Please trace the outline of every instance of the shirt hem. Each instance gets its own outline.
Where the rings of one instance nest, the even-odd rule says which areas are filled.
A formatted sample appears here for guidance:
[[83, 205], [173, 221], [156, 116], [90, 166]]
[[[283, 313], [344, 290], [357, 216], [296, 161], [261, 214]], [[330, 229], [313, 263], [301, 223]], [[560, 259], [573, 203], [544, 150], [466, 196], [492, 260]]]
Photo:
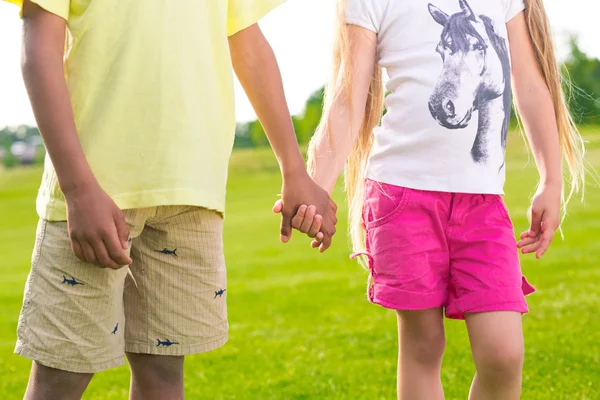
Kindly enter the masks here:
[[502, 196], [505, 194], [502, 188], [501, 189], [486, 187], [476, 187], [464, 185], [460, 185], [449, 183], [447, 178], [428, 176], [415, 176], [411, 178], [400, 176], [388, 177], [376, 175], [378, 174], [367, 173], [366, 177], [371, 180], [395, 186], [403, 187], [416, 190], [431, 191], [450, 193], [481, 194], [499, 195]]
[[[162, 190], [153, 190], [122, 194], [112, 195], [110, 196], [121, 210], [132, 209], [147, 208], [165, 206], [195, 206], [217, 211], [223, 215], [225, 211], [225, 202], [222, 197], [202, 191], [186, 189], [164, 189]], [[39, 195], [36, 207], [39, 217], [48, 221], [67, 221], [66, 203], [62, 199], [50, 198]]]

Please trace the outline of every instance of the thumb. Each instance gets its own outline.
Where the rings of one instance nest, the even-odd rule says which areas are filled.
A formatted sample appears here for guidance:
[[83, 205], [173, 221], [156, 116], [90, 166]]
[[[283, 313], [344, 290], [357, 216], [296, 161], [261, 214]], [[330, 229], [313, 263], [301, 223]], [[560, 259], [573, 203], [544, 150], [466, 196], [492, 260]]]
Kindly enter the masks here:
[[130, 229], [128, 225], [125, 220], [123, 213], [122, 212], [114, 216], [114, 220], [120, 242], [123, 249], [126, 250], [129, 248], [129, 239]]
[[291, 239], [292, 233], [292, 226], [290, 214], [288, 212], [282, 211], [282, 219], [280, 231], [280, 238], [281, 242], [286, 243]]
[[273, 207], [273, 212], [277, 214], [277, 213], [281, 213], [283, 209], [283, 201], [280, 199], [276, 201]]
[[541, 225], [543, 212], [540, 210], [533, 208], [532, 207], [531, 214], [531, 223], [530, 230], [531, 236], [536, 236], [540, 233], [541, 229]]

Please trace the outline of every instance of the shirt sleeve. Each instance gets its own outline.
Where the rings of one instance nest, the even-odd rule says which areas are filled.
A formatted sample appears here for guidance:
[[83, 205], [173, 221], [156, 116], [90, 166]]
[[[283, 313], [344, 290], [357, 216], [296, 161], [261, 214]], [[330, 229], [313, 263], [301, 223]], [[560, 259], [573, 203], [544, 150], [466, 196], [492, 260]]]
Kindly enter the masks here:
[[524, 0], [508, 0], [507, 10], [506, 15], [506, 22], [508, 22], [516, 16], [525, 9], [525, 7]]
[[285, 0], [229, 0], [228, 4], [227, 35], [230, 36], [256, 23], [272, 10], [281, 4], [285, 2]]
[[346, 23], [359, 26], [376, 33], [379, 33], [385, 11], [386, 0], [347, 0], [345, 12]]
[[[70, 4], [70, 0], [30, 0], [35, 3], [45, 10], [58, 16], [66, 20], [68, 20]], [[20, 14], [22, 18], [23, 0], [3, 0], [16, 5], [20, 8]]]

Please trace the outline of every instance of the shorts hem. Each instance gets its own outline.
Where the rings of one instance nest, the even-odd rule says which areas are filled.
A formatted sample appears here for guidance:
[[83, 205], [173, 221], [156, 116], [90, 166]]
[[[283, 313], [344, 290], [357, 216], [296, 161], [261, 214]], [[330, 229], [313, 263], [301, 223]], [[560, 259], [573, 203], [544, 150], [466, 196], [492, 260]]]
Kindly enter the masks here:
[[79, 360], [71, 360], [61, 359], [55, 355], [52, 355], [41, 351], [29, 349], [26, 345], [18, 341], [13, 353], [36, 362], [44, 366], [68, 372], [92, 374], [108, 370], [114, 368], [122, 366], [125, 364], [124, 355], [106, 361], [94, 363], [87, 362], [83, 362]]
[[444, 290], [443, 291], [421, 292], [412, 292], [378, 284], [374, 284], [369, 291], [369, 300], [373, 303], [389, 309], [400, 310], [422, 310], [442, 307], [446, 304], [448, 297], [448, 292]]
[[529, 312], [525, 296], [534, 292], [534, 288], [530, 286], [528, 287], [518, 287], [491, 289], [483, 291], [470, 293], [462, 297], [451, 302], [446, 311], [446, 317], [450, 319], [458, 319], [463, 320], [466, 313], [476, 313], [498, 311], [512, 311], [524, 314]]
[[125, 342], [125, 352], [139, 354], [174, 356], [183, 356], [204, 353], [217, 349], [225, 345], [228, 340], [228, 333], [209, 342], [183, 346], [159, 347], [155, 345], [149, 345], [148, 343], [132, 342]]

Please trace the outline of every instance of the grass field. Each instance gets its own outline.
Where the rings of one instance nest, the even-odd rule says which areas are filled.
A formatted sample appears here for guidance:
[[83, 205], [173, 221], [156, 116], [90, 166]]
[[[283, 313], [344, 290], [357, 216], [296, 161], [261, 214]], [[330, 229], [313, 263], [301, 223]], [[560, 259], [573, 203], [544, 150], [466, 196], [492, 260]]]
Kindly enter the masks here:
[[[235, 152], [229, 185], [225, 240], [229, 274], [228, 296], [231, 326], [230, 342], [223, 348], [205, 355], [189, 357], [186, 364], [187, 399], [391, 399], [395, 398], [396, 330], [394, 313], [369, 304], [365, 295], [366, 274], [357, 264], [349, 260], [346, 240], [341, 233], [330, 251], [323, 256], [310, 250], [308, 240], [297, 235], [290, 244], [278, 244], [278, 218], [269, 212], [279, 190], [278, 170], [268, 150]], [[585, 204], [574, 201], [564, 227], [565, 241], [557, 238], [549, 254], [541, 261], [523, 257], [524, 272], [539, 291], [529, 299], [532, 312], [525, 317], [526, 359], [523, 399], [580, 400], [600, 399], [600, 248], [600, 189], [589, 186]], [[12, 354], [23, 286], [28, 272], [36, 222], [34, 201], [42, 170], [35, 168], [0, 173], [0, 399], [21, 399], [31, 363]], [[448, 347], [444, 362], [443, 379], [448, 399], [465, 399], [474, 372], [464, 323], [447, 322]], [[525, 212], [536, 181], [535, 169], [523, 152], [520, 139], [514, 134], [509, 155], [509, 176], [506, 199], [519, 232], [527, 228]], [[128, 384], [128, 369], [124, 367], [96, 375], [84, 399], [126, 399]], [[589, 131], [585, 134], [590, 143], [589, 160], [600, 168], [600, 132]], [[337, 192], [338, 203], [343, 204], [342, 193]], [[346, 217], [341, 209], [340, 221]]]

